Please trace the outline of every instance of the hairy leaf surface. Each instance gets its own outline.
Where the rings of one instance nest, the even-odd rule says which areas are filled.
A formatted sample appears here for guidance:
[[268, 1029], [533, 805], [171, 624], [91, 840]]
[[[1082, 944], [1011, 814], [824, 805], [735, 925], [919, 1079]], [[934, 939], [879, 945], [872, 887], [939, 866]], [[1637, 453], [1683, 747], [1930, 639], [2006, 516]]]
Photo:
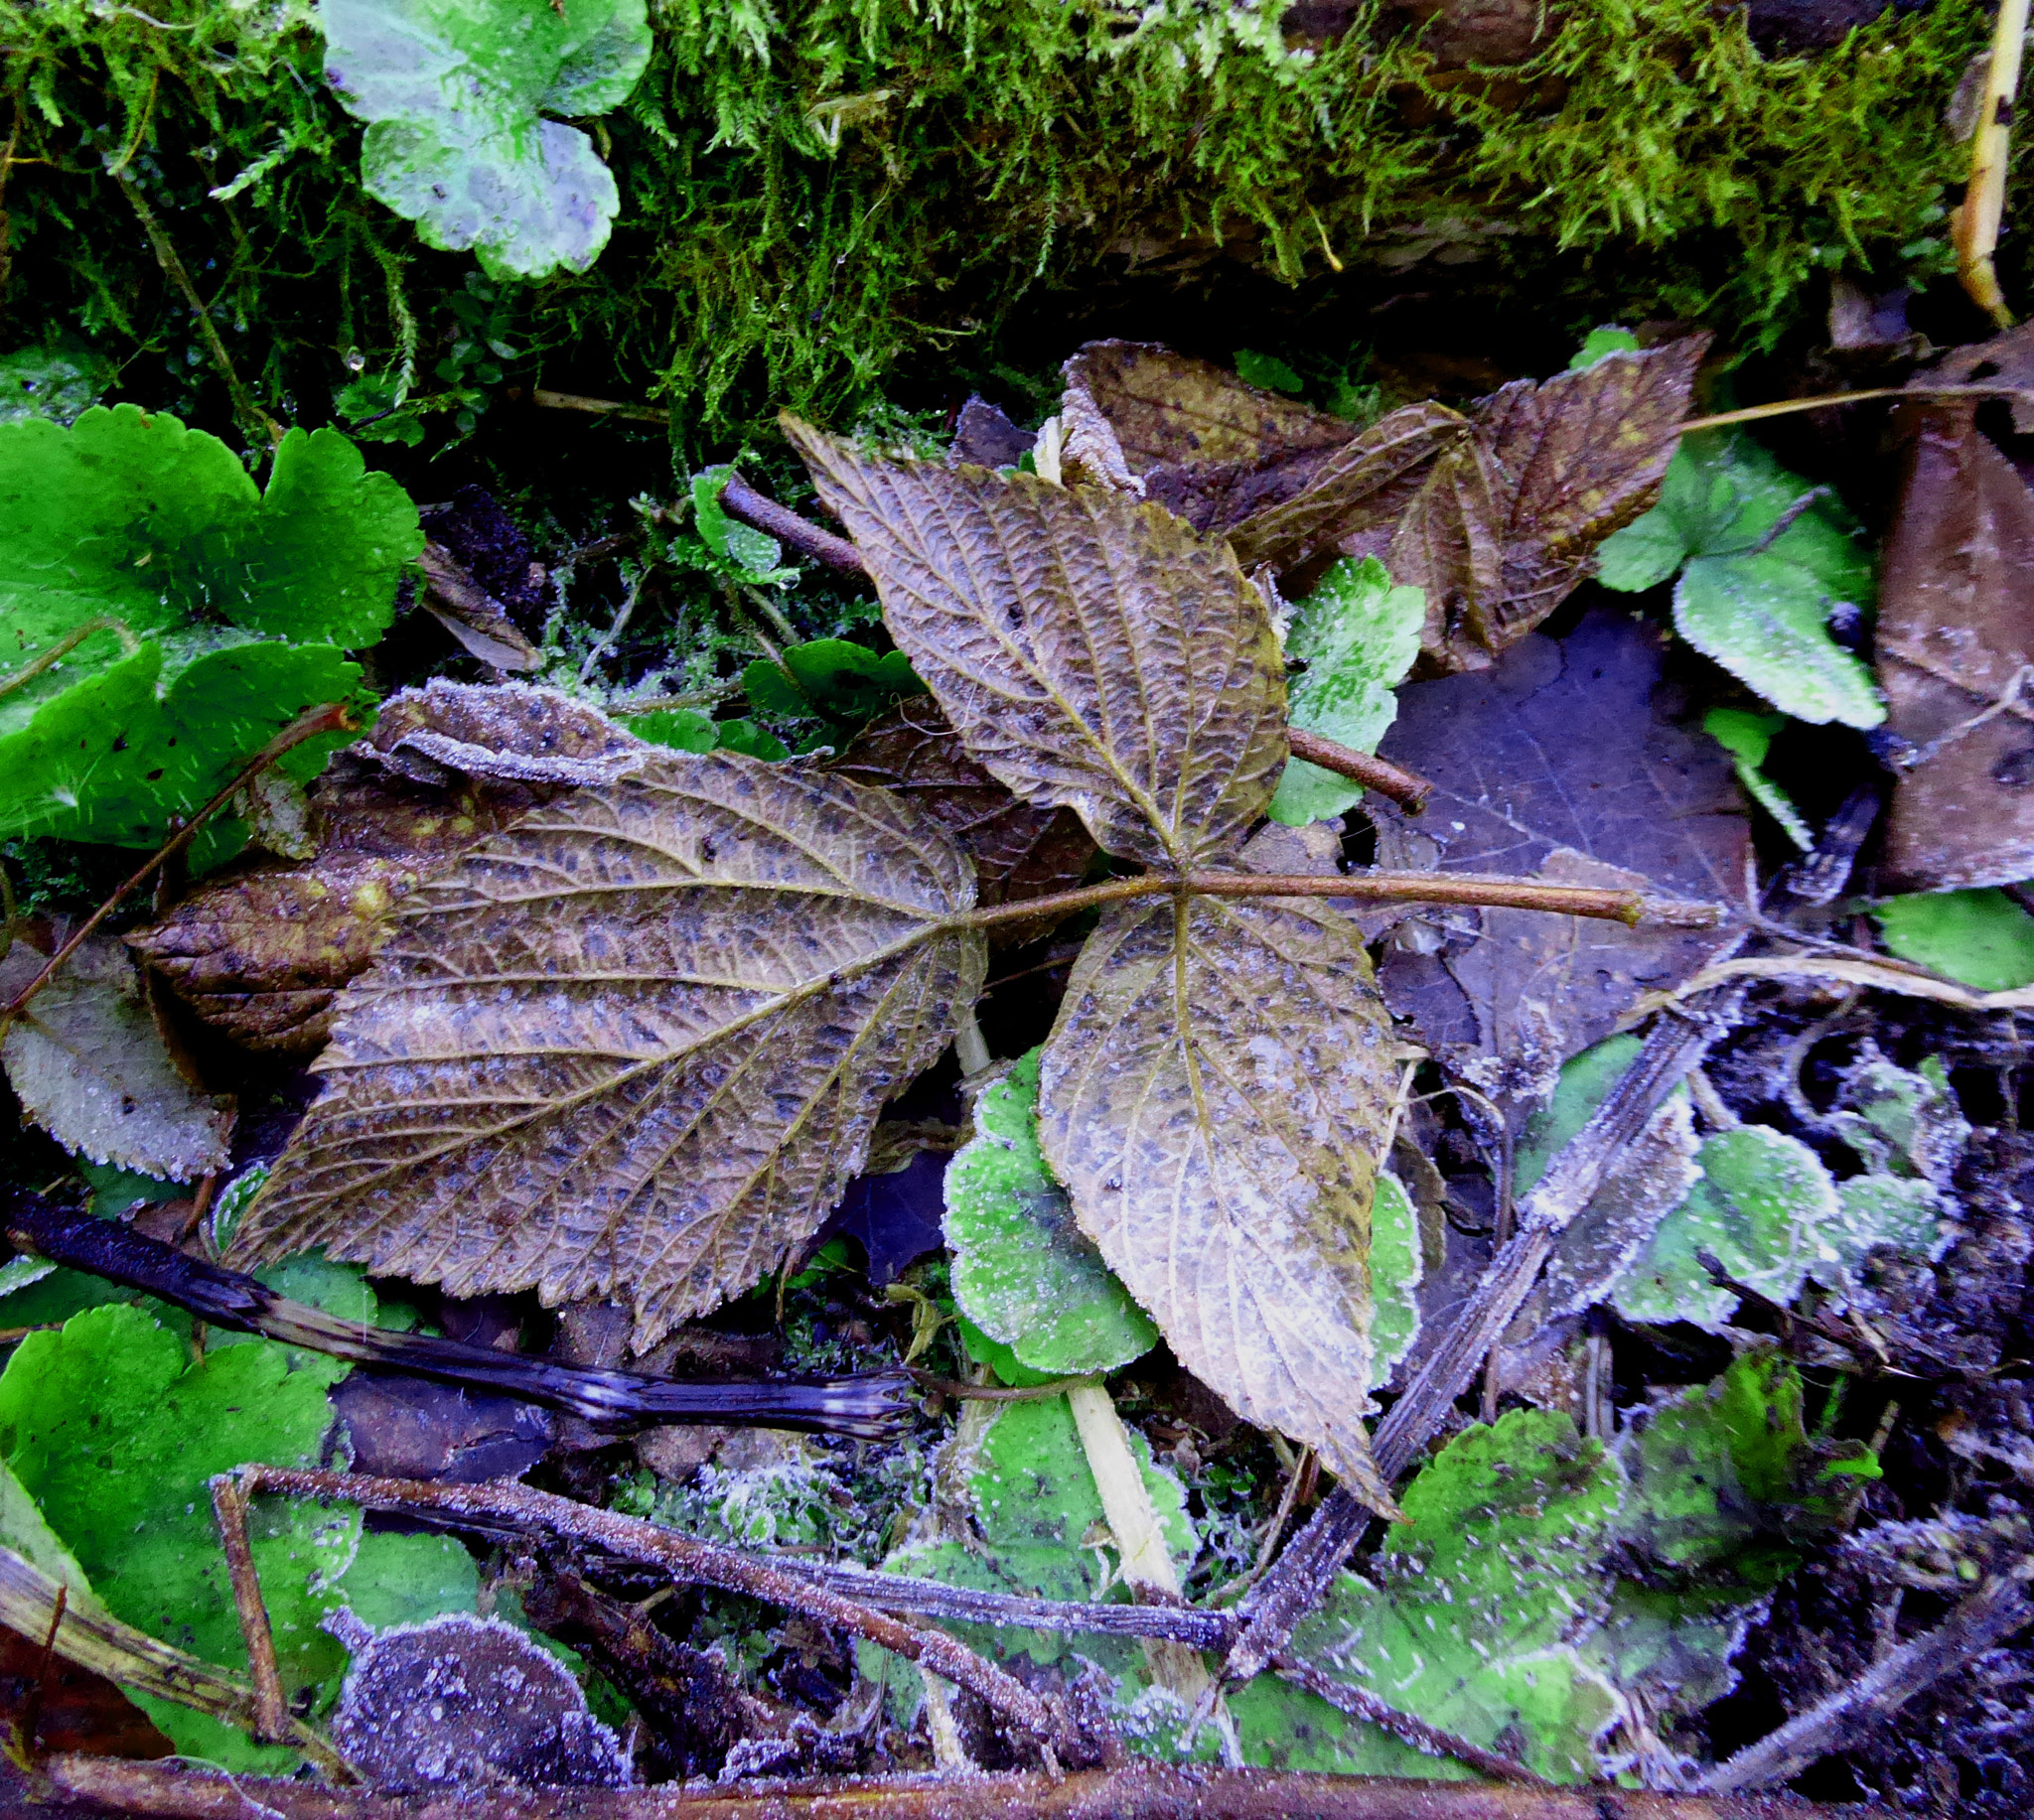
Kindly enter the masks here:
[[1225, 546], [1205, 540], [1172, 514], [1112, 491], [1060, 488], [1033, 476], [866, 459], [849, 445], [787, 417], [787, 433], [811, 468], [823, 502], [846, 523], [878, 584], [890, 630], [979, 763], [1018, 795], [1042, 806], [1072, 806], [1106, 852], [1171, 869], [1227, 857], [1268, 803], [1286, 756], [1283, 663], [1265, 605]]
[[788, 770], [734, 755], [653, 754], [636, 774], [535, 810], [415, 893], [376, 968], [348, 991], [321, 1070], [330, 1080], [243, 1228], [243, 1247], [269, 1257], [311, 1246], [465, 1294], [537, 1286], [549, 1303], [625, 1290], [634, 1296], [638, 1347], [758, 1279], [814, 1230], [860, 1165], [881, 1106], [947, 1044], [955, 1005], [973, 1000], [986, 964], [979, 934], [938, 926], [973, 903], [973, 870], [946, 835], [907, 806], [841, 778]]
[[1364, 1424], [1372, 1369], [1371, 1211], [1379, 1144], [1392, 1091], [1387, 1024], [1358, 929], [1335, 911], [1309, 901], [1200, 900], [1141, 902], [1108, 910], [1078, 961], [1043, 1064], [1040, 1128], [1045, 1154], [1072, 1196], [1078, 1220], [1186, 1364], [1244, 1418], [1312, 1445], [1367, 1502], [1393, 1507], [1370, 1458]]

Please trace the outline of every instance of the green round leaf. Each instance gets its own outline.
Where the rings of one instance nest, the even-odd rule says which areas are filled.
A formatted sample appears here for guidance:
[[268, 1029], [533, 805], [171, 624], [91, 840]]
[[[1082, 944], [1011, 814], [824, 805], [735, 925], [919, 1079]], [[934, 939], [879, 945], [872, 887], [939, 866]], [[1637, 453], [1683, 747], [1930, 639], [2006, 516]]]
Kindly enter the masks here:
[[605, 246], [619, 200], [616, 182], [585, 133], [548, 116], [584, 117], [620, 107], [644, 71], [652, 49], [645, 0], [572, 0], [561, 8], [525, 0], [324, 0], [328, 78], [351, 113], [369, 123], [363, 146], [363, 180], [370, 194], [416, 223], [426, 243], [449, 250], [476, 249], [491, 275], [535, 277], [562, 267], [583, 272]]
[[1149, 1351], [1159, 1331], [1078, 1229], [1065, 1191], [1051, 1174], [1039, 1149], [1036, 1116], [1041, 1051], [1033, 1050], [980, 1095], [975, 1112], [977, 1135], [954, 1158], [945, 1177], [945, 1236], [954, 1253], [951, 1283], [960, 1308], [989, 1337], [1011, 1347], [1019, 1363], [1039, 1372], [1067, 1374], [1112, 1370]]

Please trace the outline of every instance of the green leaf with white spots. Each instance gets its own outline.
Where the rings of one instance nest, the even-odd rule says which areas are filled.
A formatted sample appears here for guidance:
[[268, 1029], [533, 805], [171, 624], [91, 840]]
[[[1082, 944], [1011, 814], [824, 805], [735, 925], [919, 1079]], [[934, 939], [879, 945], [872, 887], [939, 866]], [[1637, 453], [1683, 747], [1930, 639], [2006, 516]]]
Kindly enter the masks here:
[[[0, 1455], [114, 1615], [221, 1667], [242, 1668], [246, 1659], [213, 1516], [208, 1479], [244, 1462], [315, 1466], [331, 1415], [325, 1392], [350, 1367], [260, 1339], [212, 1348], [195, 1363], [184, 1340], [137, 1309], [111, 1305], [74, 1316], [61, 1331], [30, 1334], [0, 1373]], [[317, 1624], [324, 1611], [351, 1602], [385, 1622], [473, 1608], [476, 1580], [470, 1557], [443, 1537], [364, 1536], [358, 1509], [262, 1500], [253, 1515], [253, 1548], [286, 1691], [321, 1696], [345, 1669], [345, 1650]], [[237, 1769], [289, 1770], [296, 1753], [254, 1745], [218, 1721], [145, 1697], [141, 1703], [183, 1751]]]
[[[1286, 645], [1288, 657], [1305, 661], [1305, 671], [1287, 682], [1290, 724], [1365, 753], [1374, 753], [1396, 713], [1395, 690], [1418, 655], [1425, 611], [1424, 590], [1394, 585], [1384, 565], [1375, 557], [1338, 560], [1295, 608]], [[1289, 759], [1267, 814], [1292, 826], [1339, 815], [1360, 799], [1364, 786], [1298, 759]]]
[[1371, 1270], [1374, 1311], [1371, 1333], [1374, 1350], [1372, 1388], [1382, 1388], [1418, 1333], [1419, 1316], [1416, 1292], [1424, 1271], [1418, 1211], [1406, 1188], [1394, 1174], [1380, 1173], [1372, 1212]]
[[652, 44], [645, 0], [573, 0], [561, 8], [529, 0], [325, 0], [320, 10], [327, 41], [326, 75], [345, 107], [368, 125], [363, 148], [363, 179], [369, 194], [412, 221], [427, 244], [448, 250], [474, 248], [493, 277], [538, 277], [556, 270], [586, 271], [606, 244], [619, 201], [616, 181], [585, 132], [562, 121], [610, 112], [626, 101], [648, 64]]
[[1070, 1374], [1110, 1371], [1140, 1356], [1158, 1342], [1158, 1331], [1075, 1223], [1068, 1197], [1051, 1173], [1039, 1148], [1036, 1113], [1041, 1051], [1033, 1050], [980, 1094], [975, 1110], [976, 1136], [956, 1154], [945, 1176], [944, 1235], [953, 1252], [951, 1283], [956, 1300], [969, 1319], [990, 1338], [1010, 1347], [1018, 1362], [1039, 1373]]
[[1598, 579], [1607, 587], [1632, 592], [1656, 586], [1679, 571], [1672, 604], [1676, 629], [1689, 643], [1733, 673], [1782, 711], [1806, 722], [1870, 728], [1884, 720], [1885, 708], [1866, 665], [1829, 635], [1829, 619], [1840, 606], [1869, 609], [1875, 597], [1874, 568], [1847, 514], [1820, 490], [1785, 469], [1753, 441], [1735, 432], [1700, 432], [1683, 437], [1667, 474], [1658, 505], [1600, 546]]
[[[1601, 1771], [1593, 1746], [1619, 1711], [1615, 1693], [1575, 1652], [1573, 1641], [1589, 1632], [1608, 1603], [1601, 1558], [1618, 1505], [1623, 1475], [1597, 1443], [1581, 1439], [1566, 1416], [1525, 1409], [1456, 1437], [1415, 1478], [1401, 1500], [1411, 1523], [1393, 1530], [1367, 1577], [1341, 1574], [1322, 1608], [1294, 1633], [1293, 1649], [1332, 1675], [1476, 1744], [1516, 1751], [1538, 1772], [1568, 1783], [1593, 1778]], [[1433, 1777], [1460, 1777], [1473, 1773], [1452, 1761], [1424, 1756], [1366, 1723], [1346, 1719], [1312, 1697], [1262, 1678], [1230, 1700], [1247, 1760], [1271, 1765]]]

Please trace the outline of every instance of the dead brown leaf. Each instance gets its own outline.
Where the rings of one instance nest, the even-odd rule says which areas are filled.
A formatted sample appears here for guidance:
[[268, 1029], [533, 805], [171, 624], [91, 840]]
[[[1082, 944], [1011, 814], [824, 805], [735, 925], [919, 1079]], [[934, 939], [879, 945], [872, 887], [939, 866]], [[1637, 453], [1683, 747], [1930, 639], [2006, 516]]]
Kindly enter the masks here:
[[339, 758], [311, 793], [310, 808], [316, 859], [306, 866], [240, 866], [210, 880], [156, 923], [125, 938], [198, 1015], [243, 1048], [308, 1055], [328, 1041], [336, 993], [368, 966], [388, 932], [392, 909], [420, 882], [567, 785], [555, 773], [597, 775], [649, 750], [587, 707], [550, 691], [509, 686], [474, 687], [436, 682], [390, 698], [371, 739]]
[[1361, 932], [1333, 910], [1313, 903], [1204, 900], [1134, 904], [1108, 910], [1079, 959], [1042, 1065], [1040, 1139], [1086, 1232], [1162, 1330], [1180, 1360], [1246, 1419], [1310, 1444], [1364, 1501], [1389, 1511], [1391, 1497], [1370, 1457], [1366, 1428], [1371, 1361], [1370, 1215], [1377, 1157], [1394, 1086], [1388, 1021], [1376, 994]]
[[[1490, 670], [1413, 684], [1399, 691], [1399, 714], [1382, 747], [1393, 762], [1418, 767], [1437, 783], [1427, 811], [1415, 823], [1372, 798], [1383, 864], [1475, 873], [1500, 871], [1579, 884], [1649, 882], [1649, 889], [1717, 901], [1741, 898], [1749, 828], [1726, 755], [1694, 727], [1679, 724], [1663, 680], [1661, 636], [1612, 608], [1597, 608], [1563, 640], [1535, 633], [1520, 641]], [[1609, 1034], [1642, 994], [1677, 986], [1734, 936], [1728, 931], [1630, 930], [1620, 925], [1517, 910], [1426, 912], [1400, 922], [1380, 973], [1386, 1000], [1451, 1069], [1522, 1116], [1549, 1092], [1562, 1060]], [[1390, 918], [1372, 914], [1365, 923], [1376, 931]]]
[[[1913, 750], [1893, 794], [1883, 863], [1889, 890], [1926, 891], [2014, 883], [2034, 874], [2034, 625], [2026, 606], [2034, 594], [2034, 494], [2013, 465], [1978, 427], [1973, 403], [1959, 401], [1917, 405], [1906, 481], [1884, 553], [1876, 642], [1878, 676], [1889, 705], [1887, 728]], [[1997, 375], [2034, 381], [2034, 330], [2022, 329], [1958, 353], [1915, 382], [1939, 385]]]
[[[1083, 881], [1097, 849], [1077, 816], [1069, 808], [1041, 809], [1017, 798], [978, 765], [936, 705], [921, 697], [902, 704], [863, 729], [829, 769], [865, 784], [895, 791], [933, 817], [965, 848], [975, 864], [982, 906], [1022, 902], [1074, 888]], [[1049, 922], [1000, 925], [991, 935], [992, 942], [1019, 943], [1036, 939], [1049, 930]]]
[[1064, 366], [1066, 389], [1062, 400], [1063, 464], [1069, 479], [1113, 486], [1165, 506], [1203, 531], [1226, 531], [1249, 515], [1305, 490], [1332, 455], [1355, 437], [1353, 424], [1245, 384], [1232, 371], [1153, 345], [1113, 341], [1088, 344]]
[[955, 1009], [978, 994], [986, 962], [980, 935], [941, 923], [972, 904], [976, 882], [964, 853], [926, 815], [853, 781], [735, 756], [654, 753], [633, 775], [534, 810], [414, 893], [375, 968], [349, 990], [320, 1071], [329, 1081], [245, 1220], [239, 1245], [252, 1256], [278, 1257], [323, 1243], [331, 1253], [468, 1295], [536, 1286], [548, 1304], [626, 1289], [632, 1296], [639, 1348], [765, 1275], [813, 1232], [860, 1165], [882, 1106], [950, 1041]]
[[1064, 489], [1032, 476], [873, 460], [788, 416], [786, 432], [811, 468], [822, 501], [847, 525], [879, 589], [890, 630], [981, 766], [1019, 796], [1039, 806], [1074, 808], [1104, 851], [1172, 870], [1229, 857], [1268, 802], [1286, 757], [1283, 659], [1262, 596], [1246, 582], [1227, 546], [1202, 539], [1170, 512], [1100, 489]]

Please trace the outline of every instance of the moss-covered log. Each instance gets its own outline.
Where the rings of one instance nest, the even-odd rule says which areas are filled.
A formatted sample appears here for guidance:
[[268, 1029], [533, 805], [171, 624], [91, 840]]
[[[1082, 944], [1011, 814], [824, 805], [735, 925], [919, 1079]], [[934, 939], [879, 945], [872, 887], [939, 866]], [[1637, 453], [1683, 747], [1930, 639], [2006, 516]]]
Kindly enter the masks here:
[[1491, 260], [1634, 317], [1673, 314], [1728, 326], [1740, 344], [1775, 337], [1822, 302], [1821, 278], [1839, 268], [1883, 286], [1949, 269], [1945, 215], [1965, 155], [1944, 123], [1946, 104], [1986, 28], [1977, 0], [1885, 15], [1814, 56], [1760, 51], [1742, 13], [1701, 0], [1574, 0], [1535, 17], [1503, 70], [1481, 67], [1430, 4], [1255, 10], [1183, 0], [651, 0], [655, 53], [627, 104], [587, 126], [620, 182], [621, 210], [611, 244], [589, 271], [522, 285], [488, 286], [468, 256], [432, 253], [359, 183], [361, 129], [329, 91], [316, 14], [305, 0], [3, 0], [0, 33], [7, 95], [2, 353], [63, 324], [124, 368], [124, 393], [219, 424], [230, 415], [191, 310], [137, 216], [150, 213], [207, 303], [225, 349], [267, 410], [319, 421], [342, 385], [410, 368], [414, 392], [470, 412], [514, 377], [665, 401], [699, 434], [739, 429], [779, 402], [837, 417], [912, 355], [989, 336], [1026, 294], [1137, 265], [1192, 274], [1236, 258], [1288, 282]]

